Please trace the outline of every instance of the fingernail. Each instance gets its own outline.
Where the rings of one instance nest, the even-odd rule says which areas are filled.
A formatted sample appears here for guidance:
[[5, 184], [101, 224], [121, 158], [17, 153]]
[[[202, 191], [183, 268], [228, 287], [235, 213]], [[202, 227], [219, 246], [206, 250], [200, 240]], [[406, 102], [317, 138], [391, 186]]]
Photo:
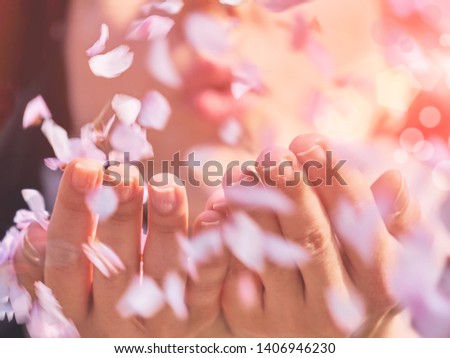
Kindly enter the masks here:
[[41, 257], [38, 250], [36, 248], [32, 243], [27, 233], [25, 236], [22, 244], [24, 257], [31, 263], [38, 266], [41, 266], [42, 262]]
[[215, 203], [211, 206], [212, 210], [219, 212], [226, 212], [227, 208], [227, 205], [225, 201], [220, 201]]
[[221, 221], [219, 220], [210, 221], [206, 220], [204, 220], [201, 222], [201, 226], [205, 228], [209, 228], [220, 225]]
[[80, 162], [75, 164], [73, 168], [72, 175], [72, 183], [75, 189], [79, 191], [84, 193], [88, 192], [94, 188], [97, 182], [99, 173], [98, 167], [96, 165], [86, 162]]
[[296, 155], [299, 160], [303, 163], [313, 160], [317, 161], [321, 163], [324, 163], [326, 159], [326, 154], [324, 149], [321, 145], [317, 144], [316, 144], [312, 146], [312, 147], [305, 151], [297, 153]]
[[157, 212], [163, 215], [167, 215], [171, 213], [175, 210], [176, 206], [176, 197], [175, 188], [170, 186], [151, 186], [152, 190], [151, 197], [151, 201], [154, 208]]

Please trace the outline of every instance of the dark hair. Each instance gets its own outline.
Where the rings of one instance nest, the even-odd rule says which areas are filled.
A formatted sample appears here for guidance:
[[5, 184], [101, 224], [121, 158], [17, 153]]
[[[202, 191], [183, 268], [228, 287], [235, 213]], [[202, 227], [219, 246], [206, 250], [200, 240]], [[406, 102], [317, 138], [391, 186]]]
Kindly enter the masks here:
[[[44, 97], [56, 121], [69, 131], [71, 121], [67, 102], [66, 79], [63, 56], [63, 42], [65, 30], [64, 21], [69, 2], [65, 0], [0, 0], [0, 53], [5, 54], [3, 62], [0, 59], [0, 124], [3, 123], [0, 132], [0, 240], [13, 222], [15, 211], [26, 206], [21, 196], [21, 189], [26, 188], [42, 189], [38, 174], [44, 158], [53, 154], [39, 128], [22, 129], [22, 118], [25, 107], [29, 100], [40, 94]], [[0, 322], [0, 337], [16, 337], [24, 335], [16, 325]]]

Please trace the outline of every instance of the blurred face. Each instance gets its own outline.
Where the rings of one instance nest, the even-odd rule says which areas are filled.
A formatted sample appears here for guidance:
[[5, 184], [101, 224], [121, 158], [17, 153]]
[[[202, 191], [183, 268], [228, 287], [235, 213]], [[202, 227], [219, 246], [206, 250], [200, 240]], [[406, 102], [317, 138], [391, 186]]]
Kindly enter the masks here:
[[[174, 113], [165, 131], [149, 134], [157, 156], [165, 158], [175, 151], [188, 149], [203, 144], [223, 146], [219, 134], [221, 129], [230, 118], [236, 119], [244, 129], [241, 139], [231, 150], [235, 156], [244, 153], [256, 154], [265, 146], [276, 143], [286, 145], [295, 135], [321, 127], [326, 132], [326, 122], [314, 123], [308, 116], [317, 92], [333, 94], [336, 90], [331, 86], [327, 72], [334, 71], [345, 76], [351, 66], [352, 72], [370, 76], [379, 65], [379, 58], [373, 55], [375, 45], [370, 39], [370, 27], [379, 12], [374, 1], [345, 0], [338, 2], [317, 1], [282, 13], [273, 13], [249, 0], [238, 6], [220, 5], [218, 0], [187, 0], [183, 9], [175, 18], [175, 25], [168, 37], [170, 57], [181, 80], [181, 88], [174, 89], [161, 83], [148, 70], [149, 42], [127, 42], [125, 38], [132, 21], [146, 16], [140, 12], [145, 1], [98, 0], [94, 1], [73, 1], [70, 12], [66, 54], [69, 79], [70, 101], [77, 128], [94, 118], [117, 92], [141, 98], [148, 90], [157, 89], [169, 99]], [[111, 34], [107, 51], [123, 43], [129, 44], [135, 54], [134, 66], [118, 78], [109, 80], [96, 77], [90, 71], [85, 51], [97, 39], [101, 22], [109, 24]], [[211, 16], [227, 28], [232, 51], [225, 56], [206, 56], [195, 50], [186, 35], [186, 24], [193, 13], [202, 13]], [[350, 130], [358, 136], [366, 135], [372, 127], [370, 103], [359, 105], [361, 100], [357, 93], [345, 93], [344, 114]], [[235, 70], [249, 65], [262, 83], [260, 87], [237, 100], [231, 92]], [[346, 111], [349, 104], [357, 103], [359, 108]], [[358, 118], [358, 127], [352, 123], [352, 114]], [[362, 114], [370, 117], [359, 121]]]
[[[71, 107], [75, 122], [75, 136], [81, 126], [97, 117], [103, 108], [108, 108], [107, 119], [112, 113], [110, 104], [114, 94], [121, 93], [142, 99], [148, 90], [158, 90], [168, 99], [172, 108], [172, 115], [164, 131], [148, 131], [149, 140], [154, 148], [154, 163], [157, 173], [162, 160], [170, 160], [175, 152], [180, 152], [185, 157], [194, 151], [196, 160], [213, 160], [221, 162], [224, 169], [232, 161], [254, 160], [263, 148], [273, 145], [287, 146], [294, 137], [305, 132], [316, 132], [340, 138], [365, 138], [372, 130], [376, 116], [374, 103], [367, 99], [359, 88], [343, 85], [332, 79], [352, 80], [362, 74], [367, 82], [375, 82], [373, 78], [383, 63], [377, 55], [376, 44], [371, 39], [371, 26], [378, 15], [377, 0], [362, 1], [358, 0], [326, 1], [318, 0], [282, 13], [271, 12], [249, 0], [238, 6], [221, 6], [218, 0], [188, 0], [180, 13], [174, 16], [175, 24], [167, 38], [169, 56], [155, 69], [149, 71], [149, 61], [155, 44], [125, 40], [132, 21], [149, 16], [141, 10], [146, 1], [99, 0], [95, 1], [73, 1], [70, 8], [66, 52]], [[110, 79], [95, 77], [90, 70], [85, 52], [98, 37], [102, 22], [109, 24], [110, 34], [106, 52], [124, 43], [135, 53], [133, 66], [118, 78]], [[229, 45], [232, 50], [223, 55], [213, 56], [198, 50], [187, 32], [198, 24], [198, 17], [192, 20], [198, 14], [207, 15], [227, 29]], [[231, 87], [238, 69], [259, 79], [259, 86], [237, 100], [232, 94]], [[205, 200], [217, 187], [204, 186], [200, 188], [187, 186], [192, 219], [203, 208]], [[181, 84], [177, 89], [162, 82], [160, 78], [168, 62], [172, 63]], [[223, 40], [213, 25], [204, 25], [199, 34], [208, 33], [210, 42], [220, 45]], [[236, 128], [226, 129], [231, 118], [242, 130], [238, 141], [232, 145], [227, 144], [223, 137], [236, 136]], [[182, 180], [189, 174], [181, 173]]]

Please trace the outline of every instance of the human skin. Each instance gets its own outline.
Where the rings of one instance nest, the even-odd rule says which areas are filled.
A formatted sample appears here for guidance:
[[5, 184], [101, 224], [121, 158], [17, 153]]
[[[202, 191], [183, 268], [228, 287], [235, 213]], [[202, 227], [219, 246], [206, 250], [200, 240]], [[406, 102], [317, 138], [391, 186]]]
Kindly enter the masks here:
[[[91, 187], [75, 192], [70, 183], [70, 173], [79, 169], [74, 162], [65, 171], [49, 229], [45, 268], [45, 282], [54, 292], [68, 317], [74, 321], [83, 336], [184, 336], [207, 335], [260, 336], [340, 336], [345, 334], [333, 321], [323, 299], [327, 282], [345, 291], [355, 287], [366, 298], [375, 297], [369, 308], [371, 315], [365, 332], [370, 335], [395, 305], [383, 280], [390, 264], [387, 259], [393, 251], [395, 230], [408, 230], [417, 218], [416, 204], [401, 191], [402, 179], [388, 172], [377, 183], [389, 182], [384, 190], [393, 190], [405, 202], [403, 214], [386, 219], [379, 234], [379, 255], [376, 266], [366, 268], [353, 254], [353, 271], [349, 270], [334, 243], [331, 203], [338, 198], [349, 197], [357, 202], [363, 199], [375, 204], [370, 187], [357, 171], [346, 172], [350, 185], [346, 187], [335, 186], [315, 191], [308, 187], [284, 188], [281, 182], [279, 190], [287, 190], [295, 197], [296, 210], [292, 217], [284, 218], [272, 214], [250, 213], [255, 220], [265, 228], [313, 250], [313, 262], [303, 271], [271, 267], [260, 279], [244, 268], [226, 253], [204, 266], [199, 282], [193, 282], [186, 278], [187, 288], [186, 298], [191, 315], [188, 322], [179, 322], [168, 309], [151, 320], [122, 320], [115, 311], [117, 301], [138, 269], [142, 188], [136, 188], [132, 196], [122, 201], [117, 213], [94, 232], [93, 217], [84, 203], [84, 195], [100, 183], [97, 163], [80, 167], [92, 176]], [[174, 112], [166, 131], [148, 134], [155, 149], [157, 162], [178, 151], [186, 153], [195, 146], [205, 143], [220, 148], [224, 158], [242, 159], [257, 158], [263, 144], [258, 134], [264, 129], [276, 129], [276, 135], [271, 144], [280, 143], [286, 147], [294, 133], [304, 133], [312, 129], [307, 122], [298, 120], [299, 100], [314, 83], [321, 82], [321, 76], [304, 54], [291, 52], [285, 15], [273, 15], [249, 4], [233, 10], [225, 10], [214, 2], [190, 1], [177, 20], [181, 21], [188, 11], [205, 10], [221, 16], [236, 16], [243, 20], [239, 32], [239, 51], [262, 68], [265, 83], [270, 84], [266, 95], [249, 97], [239, 110], [243, 125], [253, 134], [245, 138], [242, 144], [232, 149], [225, 148], [217, 140], [216, 131], [222, 115], [205, 103], [195, 105], [189, 100], [198, 88], [193, 80], [200, 62], [200, 70], [211, 65], [214, 73], [221, 73], [221, 69], [192, 53], [182, 38], [179, 27], [175, 27], [170, 38], [175, 58], [184, 77], [190, 80], [182, 93], [163, 88], [145, 73], [145, 82], [138, 62], [143, 60], [145, 49], [143, 45], [135, 45], [136, 63], [131, 70], [117, 79], [107, 81], [93, 77], [87, 65], [85, 51], [92, 43], [102, 20], [111, 26], [111, 47], [120, 44], [131, 20], [136, 14], [140, 1], [128, 2], [124, 9], [122, 1], [75, 1], [71, 3], [66, 52], [71, 107], [76, 129], [97, 115], [100, 109], [118, 92], [141, 97], [149, 89], [160, 89], [171, 101]], [[242, 208], [231, 207], [226, 213], [214, 210], [212, 199], [207, 204], [208, 212], [202, 212], [206, 196], [198, 189], [187, 187], [190, 208], [183, 188], [172, 185], [178, 198], [176, 208], [162, 215], [155, 211], [150, 193], [149, 215], [150, 229], [144, 253], [144, 272], [159, 280], [170, 270], [181, 271], [175, 259], [177, 250], [175, 236], [178, 231], [187, 232], [188, 211], [198, 232], [205, 226], [219, 225], [229, 213]], [[363, 12], [360, 1], [348, 0], [348, 6], [316, 4], [305, 10], [320, 15], [326, 26], [347, 31], [333, 32], [347, 35], [338, 39], [324, 35], [324, 41], [336, 59], [339, 71], [345, 72], [346, 67], [366, 72], [376, 71], [379, 61], [376, 56], [360, 61], [359, 52], [373, 53], [365, 37], [371, 18], [358, 19], [350, 30], [348, 23], [332, 16], [338, 8], [376, 16], [376, 2], [365, 3]], [[108, 281], [94, 268], [81, 256], [81, 244], [95, 235], [119, 253], [127, 268], [120, 276]], [[256, 305], [250, 313], [241, 304], [236, 286], [239, 275], [251, 276], [261, 298], [269, 302], [263, 308]], [[292, 142], [290, 149], [268, 148], [270, 153], [291, 155], [300, 167], [303, 159], [297, 155], [310, 149], [303, 147], [312, 137], [301, 137]], [[61, 239], [74, 245], [76, 259], [66, 269], [57, 268], [51, 257], [71, 257], [66, 246], [57, 244]], [[369, 119], [359, 135], [370, 135], [374, 123]], [[66, 227], [68, 220], [79, 222], [76, 231], [67, 234]], [[301, 234], [293, 236], [293, 223], [302, 222]], [[369, 288], [362, 284], [368, 280], [378, 284]], [[306, 286], [312, 296], [303, 301]], [[30, 241], [43, 233], [30, 233]], [[300, 275], [309, 285], [298, 284]], [[187, 135], [192, 127], [196, 128], [195, 134]], [[28, 269], [26, 260], [17, 259]], [[291, 322], [286, 326], [280, 326], [281, 322]], [[293, 321], [285, 320], [292, 313]], [[372, 6], [374, 11], [367, 11], [367, 6]], [[119, 184], [119, 196], [124, 197]], [[22, 281], [29, 287], [26, 276]], [[361, 31], [356, 31], [354, 26], [360, 26]], [[307, 279], [319, 276], [321, 280]], [[88, 303], [94, 296], [94, 305]], [[358, 278], [354, 283], [349, 276]], [[275, 52], [279, 56], [266, 56]]]

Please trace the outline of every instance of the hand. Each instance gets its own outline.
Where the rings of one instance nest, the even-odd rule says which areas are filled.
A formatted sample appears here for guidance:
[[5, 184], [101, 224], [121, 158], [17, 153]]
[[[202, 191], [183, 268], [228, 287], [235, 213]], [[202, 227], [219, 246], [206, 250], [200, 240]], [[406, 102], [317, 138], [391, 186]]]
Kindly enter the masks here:
[[[383, 334], [395, 314], [396, 303], [389, 290], [387, 279], [392, 262], [399, 245], [393, 235], [401, 236], [411, 229], [418, 218], [418, 205], [409, 196], [401, 175], [393, 171], [385, 173], [370, 187], [359, 171], [347, 164], [339, 171], [347, 184], [343, 185], [335, 181], [330, 185], [320, 185], [314, 188], [302, 182], [294, 186], [286, 184], [293, 179], [289, 175], [303, 167], [308, 161], [315, 160], [325, 165], [325, 151], [331, 148], [324, 138], [313, 135], [297, 137], [292, 143], [289, 150], [281, 148], [273, 148], [262, 153], [258, 159], [257, 170], [263, 186], [268, 186], [268, 180], [275, 180], [277, 189], [293, 200], [296, 208], [288, 214], [277, 213], [243, 207], [227, 200], [228, 186], [224, 185], [224, 197], [217, 194], [209, 200], [207, 208], [219, 210], [223, 214], [244, 211], [266, 231], [279, 235], [307, 249], [311, 257], [308, 263], [294, 269], [288, 269], [267, 261], [263, 273], [257, 274], [249, 269], [235, 257], [231, 258], [230, 266], [223, 290], [223, 311], [228, 324], [234, 336], [269, 337], [331, 337], [355, 335], [366, 336]], [[361, 210], [360, 215], [370, 215], [372, 232], [365, 232], [359, 239], [368, 241], [373, 234], [371, 256], [363, 257], [355, 246], [342, 224], [341, 203], [348, 203], [350, 209]], [[330, 290], [349, 299], [357, 292], [365, 303], [364, 322], [351, 330], [339, 323], [329, 304]], [[255, 295], [252, 304], [241, 294], [243, 281]], [[237, 186], [249, 174], [234, 171], [231, 180]], [[283, 171], [288, 175], [281, 175], [280, 164], [283, 160], [293, 162], [293, 171]], [[267, 170], [261, 164], [267, 153], [277, 165]], [[313, 179], [325, 179], [325, 171], [321, 168]], [[385, 207], [383, 219], [377, 209], [377, 205]], [[362, 232], [356, 225], [354, 232]]]
[[[226, 257], [216, 257], [198, 268], [200, 280], [194, 282], [188, 278], [183, 268], [176, 237], [178, 233], [187, 234], [188, 210], [185, 188], [177, 184], [174, 176], [168, 175], [168, 184], [163, 186], [149, 185], [148, 226], [147, 238], [142, 254], [144, 275], [151, 277], [161, 286], [168, 272], [176, 272], [186, 284], [185, 299], [189, 315], [187, 320], [180, 320], [168, 306], [151, 318], [134, 317], [129, 319], [122, 318], [117, 309], [117, 304], [132, 281], [140, 273], [141, 253], [141, 237], [143, 210], [143, 190], [138, 171], [130, 166], [130, 178], [125, 178], [123, 166], [109, 169], [120, 174], [120, 184], [115, 188], [120, 201], [117, 211], [105, 221], [97, 224], [96, 216], [87, 208], [85, 196], [101, 185], [104, 175], [100, 163], [85, 159], [72, 162], [66, 168], [62, 178], [54, 210], [51, 217], [48, 233], [36, 225], [30, 227], [24, 249], [18, 252], [15, 262], [20, 282], [32, 293], [34, 281], [42, 281], [50, 288], [62, 307], [64, 314], [74, 322], [82, 337], [177, 337], [194, 336], [205, 330], [220, 319], [220, 294], [228, 263]], [[87, 243], [95, 237], [108, 246], [119, 256], [126, 268], [108, 278], [89, 262], [82, 250], [82, 244]], [[217, 213], [198, 217], [195, 230], [200, 232], [208, 221], [217, 222]], [[153, 178], [153, 182], [161, 182], [161, 174]]]

